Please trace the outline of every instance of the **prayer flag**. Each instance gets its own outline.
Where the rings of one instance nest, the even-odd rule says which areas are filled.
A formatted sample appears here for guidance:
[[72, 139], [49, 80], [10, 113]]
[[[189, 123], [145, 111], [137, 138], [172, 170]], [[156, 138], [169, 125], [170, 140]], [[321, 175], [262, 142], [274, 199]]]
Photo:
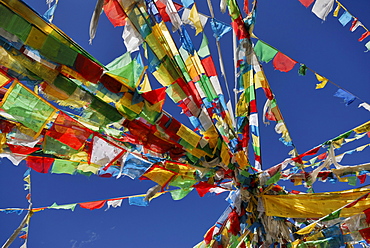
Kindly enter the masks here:
[[72, 204], [58, 205], [57, 203], [53, 203], [50, 207], [47, 208], [52, 209], [63, 209], [67, 210], [69, 209], [73, 211], [74, 211], [75, 208], [77, 204]]
[[297, 62], [292, 59], [284, 54], [280, 52], [278, 52], [275, 57], [273, 61], [273, 65], [276, 70], [279, 70], [283, 72], [287, 72], [293, 69], [293, 68]]
[[62, 112], [60, 112], [58, 116], [55, 120], [53, 124], [50, 128], [45, 135], [49, 136], [67, 145], [76, 150], [78, 150], [84, 145], [86, 140], [92, 133], [92, 131], [88, 129], [78, 122], [72, 118]]
[[329, 80], [324, 77], [316, 73], [315, 73], [317, 80], [321, 82], [320, 84], [316, 84], [316, 89], [321, 89], [325, 87], [328, 82], [328, 81]]
[[114, 26], [123, 26], [126, 24], [126, 20], [125, 20], [127, 16], [123, 9], [122, 8], [118, 0], [104, 0], [104, 3], [103, 8], [105, 13], [107, 17]]
[[343, 26], [345, 26], [351, 21], [352, 17], [350, 13], [346, 11], [345, 11], [338, 20], [342, 25]]
[[366, 32], [362, 34], [362, 35], [358, 40], [360, 43], [362, 41], [369, 36], [370, 36], [370, 31], [366, 31]]
[[336, 93], [333, 95], [336, 97], [343, 98], [344, 102], [347, 107], [349, 105], [357, 98], [348, 92], [342, 89], [338, 89]]
[[122, 173], [123, 174], [128, 176], [133, 179], [137, 178], [144, 174], [147, 169], [153, 164], [149, 162], [134, 155], [130, 153], [127, 157], [125, 161], [122, 161], [123, 166]]
[[6, 112], [12, 116], [18, 121], [35, 132], [34, 137], [37, 137], [41, 132], [44, 127], [50, 120], [56, 111], [54, 107], [20, 83], [15, 81], [9, 89], [4, 97], [3, 101], [1, 103], [1, 108]]
[[91, 153], [90, 158], [90, 163], [92, 163], [103, 166], [105, 171], [114, 161], [116, 161], [125, 151], [126, 150], [122, 148], [109, 141], [102, 138], [98, 136], [94, 136], [93, 140]]
[[332, 11], [334, 4], [334, 0], [316, 0], [316, 1], [312, 9], [312, 12], [319, 18], [325, 21], [328, 14]]
[[299, 0], [303, 6], [304, 5], [307, 9], [314, 1], [315, 0]]
[[276, 49], [259, 40], [258, 40], [254, 48], [256, 54], [258, 58], [262, 61], [267, 63], [273, 59], [278, 52]]
[[46, 157], [41, 157], [29, 156], [26, 158], [26, 162], [27, 166], [31, 168], [40, 173], [48, 173], [49, 170], [54, 161], [54, 158]]
[[219, 40], [221, 39], [223, 35], [224, 35], [230, 31], [232, 30], [231, 26], [218, 20], [213, 18], [212, 20], [211, 18], [211, 27], [214, 34], [213, 34], [216, 39]]
[[79, 163], [78, 162], [68, 161], [70, 160], [55, 159], [51, 171], [51, 173], [60, 174], [64, 174], [62, 173], [69, 174], [74, 174]]
[[140, 197], [136, 196], [134, 197], [130, 197], [129, 199], [129, 203], [130, 205], [141, 206], [147, 207], [149, 204], [149, 202], [145, 200], [145, 197], [144, 196]]
[[106, 202], [106, 200], [104, 200], [100, 201], [88, 202], [83, 203], [79, 203], [80, 207], [91, 210], [98, 209], [102, 208]]

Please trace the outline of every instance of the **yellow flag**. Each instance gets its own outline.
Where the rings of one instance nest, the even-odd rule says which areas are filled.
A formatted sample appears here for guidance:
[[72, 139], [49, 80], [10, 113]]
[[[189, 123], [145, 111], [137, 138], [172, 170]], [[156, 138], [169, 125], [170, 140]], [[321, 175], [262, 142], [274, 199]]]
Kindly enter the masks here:
[[356, 133], [360, 133], [369, 132], [370, 130], [370, 121], [367, 122], [359, 126], [354, 129], [353, 129]]
[[325, 87], [328, 82], [328, 79], [327, 79], [316, 73], [315, 72], [316, 77], [319, 82], [321, 82], [320, 84], [316, 84], [316, 89], [321, 89]]
[[30, 184], [30, 175], [27, 175], [23, 180], [29, 184]]
[[298, 246], [302, 241], [298, 239], [296, 240], [295, 241], [291, 243], [291, 247], [293, 248], [297, 248]]
[[357, 152], [363, 151], [366, 147], [370, 145], [370, 144], [366, 144], [366, 145], [361, 146], [357, 148], [356, 149]]
[[197, 35], [204, 30], [203, 29], [202, 25], [200, 21], [199, 15], [196, 6], [195, 2], [189, 14], [189, 20], [192, 21], [196, 29], [196, 35]]
[[146, 75], [145, 73], [143, 80], [140, 85], [141, 88], [139, 92], [141, 93], [148, 92], [152, 90], [148, 77], [147, 73]]
[[302, 235], [307, 234], [311, 232], [312, 232], [315, 227], [317, 223], [315, 222], [303, 228], [296, 232], [297, 234]]
[[341, 7], [340, 3], [338, 2], [337, 6], [333, 13], [333, 16], [336, 17], [338, 16], [339, 12], [339, 11]]
[[[319, 193], [279, 195], [262, 195], [262, 198], [267, 216], [276, 216], [292, 218], [321, 218], [344, 206], [345, 205], [354, 201], [360, 197], [370, 192], [369, 188], [359, 188], [350, 190], [333, 192]], [[347, 217], [361, 213], [368, 208], [370, 202], [370, 198], [367, 198], [360, 201], [355, 205], [349, 208], [344, 208], [340, 213], [340, 217]], [[342, 179], [348, 179], [347, 177]]]

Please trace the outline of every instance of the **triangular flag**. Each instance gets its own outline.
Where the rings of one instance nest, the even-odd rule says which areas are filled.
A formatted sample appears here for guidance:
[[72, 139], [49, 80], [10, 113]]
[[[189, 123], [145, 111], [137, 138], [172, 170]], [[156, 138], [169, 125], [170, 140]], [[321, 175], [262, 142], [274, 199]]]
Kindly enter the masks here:
[[303, 6], [304, 5], [307, 9], [314, 1], [315, 0], [299, 0]]
[[323, 221], [327, 221], [339, 218], [340, 217], [341, 209], [337, 210], [331, 213], [321, 220]]
[[218, 40], [225, 34], [232, 30], [231, 26], [227, 24], [222, 22], [215, 19], [211, 19], [211, 27], [214, 34], [214, 37]]
[[370, 50], [370, 41], [366, 43], [365, 46], [367, 49], [367, 51], [366, 52]]
[[44, 18], [50, 22], [51, 23], [53, 19], [55, 10], [57, 6], [58, 2], [58, 0], [57, 0], [53, 6], [52, 6], [44, 13], [43, 18]]
[[143, 80], [139, 86], [140, 88], [139, 92], [142, 93], [148, 92], [152, 90], [149, 79], [147, 74], [145, 72], [144, 78], [143, 76]]
[[198, 55], [202, 58], [206, 57], [206, 56], [210, 55], [210, 51], [208, 45], [208, 40], [205, 34], [203, 34], [203, 38], [199, 49], [198, 51]]
[[317, 222], [315, 222], [303, 228], [296, 232], [297, 234], [301, 235], [308, 234], [313, 231], [316, 226]]
[[188, 8], [195, 2], [192, 0], [181, 0], [181, 3], [187, 8]]

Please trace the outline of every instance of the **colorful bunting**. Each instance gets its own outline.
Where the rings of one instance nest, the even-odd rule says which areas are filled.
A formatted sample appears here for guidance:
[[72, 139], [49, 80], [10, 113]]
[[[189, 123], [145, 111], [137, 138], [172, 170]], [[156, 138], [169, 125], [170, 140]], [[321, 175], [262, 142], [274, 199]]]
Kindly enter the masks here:
[[[157, 184], [141, 195], [62, 205], [54, 204], [48, 207], [28, 209], [5, 209], [1, 212], [35, 212], [46, 209], [75, 209], [76, 205], [89, 210], [121, 206], [122, 200], [127, 198], [130, 205], [148, 206], [150, 200], [164, 193], [162, 188], [169, 187], [173, 200], [180, 200], [195, 188], [201, 197], [209, 192], [218, 194], [229, 190], [229, 206], [205, 236], [204, 247], [245, 247], [264, 246], [276, 243], [295, 246], [325, 246], [338, 247], [345, 244], [350, 238], [341, 230], [350, 226], [342, 217], [367, 219], [367, 188], [324, 194], [289, 192], [277, 184], [281, 180], [290, 180], [296, 185], [303, 185], [312, 193], [315, 180], [341, 180], [355, 186], [357, 182], [364, 183], [369, 166], [365, 164], [353, 166], [339, 165], [344, 155], [362, 151], [369, 145], [363, 145], [336, 156], [334, 152], [345, 144], [365, 137], [370, 125], [366, 123], [299, 155], [295, 148], [275, 98], [260, 63], [273, 60], [274, 69], [286, 72], [292, 70], [297, 62], [259, 39], [254, 47], [251, 41], [256, 15], [256, 5], [249, 9], [249, 2], [245, 0], [243, 9], [249, 15], [244, 19], [236, 0], [221, 1], [221, 9], [228, 7], [235, 36], [235, 63], [237, 109], [234, 121], [230, 98], [224, 96], [205, 33], [198, 52], [183, 24], [192, 24], [196, 29], [196, 34], [205, 31], [204, 27], [209, 17], [200, 14], [193, 0], [182, 0], [183, 5], [192, 9], [184, 9], [182, 21], [178, 12], [182, 7], [171, 0], [137, 1], [98, 0], [90, 29], [91, 40], [95, 35], [98, 18], [102, 8], [114, 26], [124, 26], [123, 38], [128, 52], [105, 67], [54, 26], [50, 25], [20, 2], [16, 4], [11, 1], [0, 5], [1, 60], [0, 80], [1, 111], [0, 157], [5, 157], [17, 165], [24, 159], [27, 166], [40, 173], [97, 175], [101, 177], [119, 177], [126, 175], [133, 179], [150, 180]], [[285, 145], [294, 147], [288, 159], [268, 170], [262, 168], [261, 145], [256, 91], [263, 88], [267, 100], [263, 112], [264, 120], [276, 121], [275, 131], [281, 135], [280, 139]], [[189, 119], [194, 128], [188, 128], [163, 110], [166, 93]], [[334, 15], [338, 16], [341, 7], [345, 11], [338, 20], [345, 26], [353, 18], [350, 30], [354, 31], [360, 26], [366, 29], [359, 42], [368, 37], [370, 32], [338, 2]], [[334, 0], [316, 0], [311, 11], [324, 21], [333, 8]], [[215, 19], [210, 0], [211, 28], [217, 41], [231, 29], [228, 25]], [[298, 73], [305, 76], [308, 69], [314, 72], [319, 83], [315, 89], [323, 89], [330, 80], [301, 64]], [[348, 105], [358, 97], [341, 88], [334, 94]], [[304, 218], [307, 222], [303, 229], [299, 230], [290, 218]], [[349, 231], [360, 233], [365, 240], [369, 240], [366, 226]], [[179, 39], [175, 42], [165, 23], [170, 22]], [[329, 223], [335, 219], [345, 224], [322, 228], [322, 222]], [[162, 86], [151, 91], [151, 80], [155, 78]], [[29, 174], [24, 176], [26, 190], [31, 187]], [[248, 154], [253, 149], [255, 163], [251, 167]], [[28, 222], [20, 237], [28, 238]], [[51, 19], [57, 2], [48, 12], [46, 17]], [[314, 0], [299, 0], [307, 8]], [[226, 78], [220, 51], [221, 75]], [[303, 235], [304, 241], [293, 241], [297, 234]], [[318, 155], [320, 148], [329, 149]], [[307, 156], [315, 156], [307, 161], [302, 160]], [[26, 197], [31, 203], [31, 195]], [[370, 41], [365, 46], [370, 48]]]

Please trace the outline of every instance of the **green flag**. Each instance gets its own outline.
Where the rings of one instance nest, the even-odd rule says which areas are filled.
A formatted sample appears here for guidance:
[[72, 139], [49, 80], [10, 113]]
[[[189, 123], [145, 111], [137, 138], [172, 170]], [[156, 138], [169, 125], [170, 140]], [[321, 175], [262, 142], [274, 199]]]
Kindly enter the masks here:
[[54, 107], [37, 95], [17, 81], [15, 81], [6, 94], [4, 98], [0, 107], [7, 113], [14, 117], [16, 121], [21, 123], [32, 130], [36, 133], [35, 137], [37, 137], [41, 132], [43, 128], [54, 114], [57, 111]]
[[273, 59], [277, 53], [278, 51], [272, 47], [259, 40], [258, 40], [254, 48], [255, 52], [259, 59], [259, 60], [267, 63]]

